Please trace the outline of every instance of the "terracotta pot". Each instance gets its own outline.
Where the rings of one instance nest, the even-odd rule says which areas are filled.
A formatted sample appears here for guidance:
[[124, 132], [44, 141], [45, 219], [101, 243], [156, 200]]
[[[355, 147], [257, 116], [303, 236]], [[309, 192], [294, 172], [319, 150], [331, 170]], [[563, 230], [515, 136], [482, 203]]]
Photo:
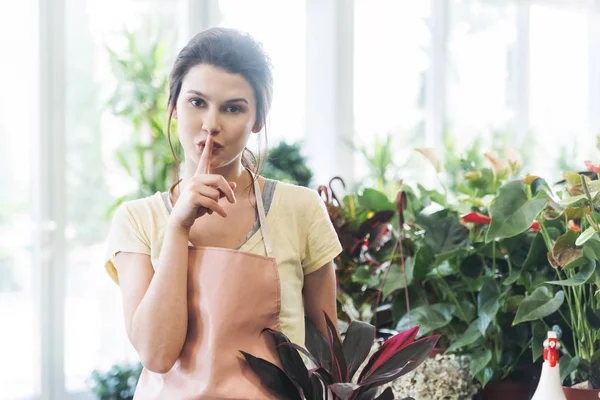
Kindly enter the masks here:
[[568, 400], [596, 400], [600, 399], [600, 390], [588, 389], [578, 389], [567, 387], [563, 387], [563, 390], [567, 399]]
[[504, 381], [502, 382], [491, 383], [487, 385], [483, 391], [481, 399], [484, 400], [529, 400], [532, 394], [532, 385], [528, 382], [518, 382]]

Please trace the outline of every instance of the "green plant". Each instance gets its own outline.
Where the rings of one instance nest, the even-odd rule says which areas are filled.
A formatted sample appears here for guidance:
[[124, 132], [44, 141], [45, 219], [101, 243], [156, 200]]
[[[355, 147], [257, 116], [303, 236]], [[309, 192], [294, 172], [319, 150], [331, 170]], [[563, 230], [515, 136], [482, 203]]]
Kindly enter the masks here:
[[389, 308], [389, 299], [393, 293], [406, 287], [412, 281], [412, 264], [405, 264], [406, 256], [412, 252], [410, 242], [401, 231], [402, 225], [396, 217], [405, 213], [399, 214], [398, 210], [403, 210], [402, 204], [403, 194], [399, 195], [400, 203], [391, 202], [384, 193], [373, 189], [366, 189], [358, 193], [348, 195], [340, 200], [331, 186], [334, 180], [339, 180], [343, 183], [342, 178], [334, 178], [329, 186], [321, 186], [317, 189], [326, 202], [330, 218], [341, 242], [343, 252], [335, 259], [338, 287], [337, 296], [339, 304], [339, 319], [346, 322], [357, 320], [368, 322], [373, 321], [378, 331], [383, 328], [391, 328], [391, 316]]
[[[532, 224], [536, 214], [522, 216], [521, 224], [525, 226], [510, 239], [486, 241], [489, 230], [497, 229], [489, 215], [499, 205], [491, 201], [510, 184], [509, 180], [519, 169], [518, 161], [512, 159], [502, 159], [491, 153], [485, 153], [490, 168], [480, 167], [478, 163], [459, 162], [461, 179], [457, 180], [454, 187], [456, 192], [452, 199], [447, 192], [442, 193], [419, 186], [420, 199], [436, 206], [421, 210], [410, 224], [410, 230], [418, 231], [413, 273], [414, 284], [409, 288], [408, 303], [412, 308], [408, 314], [406, 299], [397, 295], [393, 302], [394, 319], [397, 323], [396, 329], [400, 330], [414, 324], [421, 325], [423, 335], [432, 332], [443, 333], [450, 345], [447, 351], [468, 354], [470, 358], [469, 372], [484, 386], [492, 380], [516, 379], [529, 362], [524, 356], [531, 342], [529, 329], [523, 326], [512, 326], [516, 306], [524, 291], [513, 285], [525, 263], [537, 226]], [[443, 171], [431, 151], [421, 150], [439, 172]], [[496, 221], [501, 221], [501, 212]], [[515, 209], [519, 209], [518, 204], [514, 203]], [[538, 210], [544, 206], [538, 203]]]
[[[119, 52], [107, 47], [113, 73], [117, 82], [117, 86], [108, 103], [109, 108], [113, 114], [127, 121], [131, 127], [131, 134], [128, 141], [115, 154], [122, 169], [139, 184], [137, 191], [121, 197], [109, 210], [109, 214], [124, 201], [151, 195], [159, 191], [166, 191], [175, 180], [177, 173], [167, 136], [168, 113], [167, 108], [168, 82], [168, 61], [166, 55], [166, 41], [153, 41], [149, 44], [141, 44], [137, 34], [125, 31], [123, 35], [127, 42], [127, 50]], [[175, 133], [171, 138], [177, 156], [181, 161], [182, 151]]]
[[142, 365], [139, 363], [134, 365], [128, 364], [117, 364], [112, 366], [108, 371], [104, 372], [94, 370], [88, 380], [88, 384], [93, 394], [100, 400], [129, 400], [133, 399], [137, 383], [142, 370]]
[[[536, 215], [540, 228], [537, 241], [540, 248], [537, 263], [549, 272], [536, 279], [522, 282], [527, 292], [517, 311], [514, 324], [531, 323], [537, 332], [537, 342], [544, 332], [552, 326], [561, 333], [563, 355], [560, 362], [562, 378], [574, 383], [589, 380], [596, 389], [600, 388], [598, 379], [590, 365], [597, 363], [600, 356], [600, 300], [598, 293], [600, 274], [596, 267], [600, 257], [600, 239], [598, 224], [600, 220], [600, 181], [591, 179], [586, 174], [565, 173], [567, 186], [555, 193], [541, 177], [530, 177], [523, 182], [527, 193], [527, 206], [537, 201], [542, 201], [545, 207]], [[595, 174], [600, 173], [600, 168], [587, 162], [588, 170]], [[542, 352], [539, 348], [534, 348], [534, 357]]]
[[303, 186], [309, 186], [312, 178], [313, 174], [307, 164], [306, 158], [301, 153], [301, 143], [295, 143], [289, 144], [283, 141], [276, 146], [270, 149], [268, 158], [262, 173], [265, 177]]
[[[332, 391], [333, 399], [348, 400], [394, 399], [393, 391], [389, 388], [377, 397], [378, 388], [412, 371], [426, 360], [438, 340], [438, 336], [431, 336], [415, 341], [418, 327], [397, 334], [383, 343], [380, 349], [371, 356], [357, 379], [352, 379], [369, 354], [374, 343], [375, 335], [375, 327], [366, 323], [355, 321], [351, 322], [342, 343], [332, 322], [326, 315], [328, 338], [322, 335], [307, 317], [306, 322], [306, 346], [308, 350], [290, 342], [284, 334], [276, 331], [268, 330], [274, 336], [283, 370], [273, 364], [244, 352], [242, 353], [253, 370], [278, 398], [311, 400], [328, 398], [327, 388]], [[300, 356], [299, 351], [308, 357], [315, 368], [308, 369]]]

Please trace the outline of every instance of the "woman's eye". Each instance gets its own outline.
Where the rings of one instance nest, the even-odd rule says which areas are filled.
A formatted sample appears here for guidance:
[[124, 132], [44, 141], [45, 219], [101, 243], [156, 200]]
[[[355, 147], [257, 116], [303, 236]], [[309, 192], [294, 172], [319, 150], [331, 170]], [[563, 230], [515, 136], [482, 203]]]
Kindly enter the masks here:
[[199, 107], [203, 105], [203, 101], [200, 99], [191, 99], [190, 102], [191, 105], [195, 107]]
[[232, 113], [238, 113], [242, 111], [240, 107], [238, 106], [228, 106], [226, 109], [227, 112]]

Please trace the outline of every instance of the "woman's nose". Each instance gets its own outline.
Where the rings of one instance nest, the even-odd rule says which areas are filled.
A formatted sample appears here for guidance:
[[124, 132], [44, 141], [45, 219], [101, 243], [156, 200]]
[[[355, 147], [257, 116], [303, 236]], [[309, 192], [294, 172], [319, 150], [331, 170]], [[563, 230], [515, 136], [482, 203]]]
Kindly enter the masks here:
[[217, 133], [221, 131], [219, 114], [218, 110], [212, 109], [212, 108], [207, 110], [207, 111], [204, 115], [202, 129], [211, 134]]

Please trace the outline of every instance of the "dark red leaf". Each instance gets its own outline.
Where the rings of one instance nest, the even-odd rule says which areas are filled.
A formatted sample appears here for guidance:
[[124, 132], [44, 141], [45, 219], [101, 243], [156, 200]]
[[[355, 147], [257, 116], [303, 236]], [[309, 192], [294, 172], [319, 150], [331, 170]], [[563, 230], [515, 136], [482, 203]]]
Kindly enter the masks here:
[[348, 375], [347, 380], [350, 381], [362, 363], [368, 355], [373, 345], [375, 338], [375, 328], [373, 325], [359, 321], [353, 321], [346, 332], [343, 344], [343, 350], [345, 358], [348, 364]]
[[308, 371], [304, 363], [297, 350], [289, 346], [283, 346], [283, 344], [291, 344], [290, 340], [283, 333], [267, 328], [265, 330], [271, 333], [275, 340], [277, 347], [278, 354], [284, 370], [287, 375], [301, 387], [304, 393], [311, 393]]
[[322, 367], [328, 371], [332, 371], [332, 359], [330, 346], [328, 341], [312, 322], [309, 318], [305, 317], [305, 346], [318, 362], [318, 367]]
[[417, 326], [401, 332], [393, 336], [384, 342], [381, 348], [375, 353], [371, 357], [362, 372], [359, 378], [359, 382], [363, 381], [363, 379], [380, 366], [392, 356], [405, 346], [413, 342], [418, 332], [419, 328], [420, 327]]
[[253, 371], [259, 376], [262, 382], [278, 399], [287, 400], [302, 400], [297, 388], [289, 377], [277, 366], [263, 359], [255, 357], [247, 353], [240, 351], [243, 355]]
[[412, 371], [428, 358], [431, 352], [439, 339], [439, 335], [434, 335], [413, 342], [404, 346], [397, 352], [390, 357], [381, 365], [377, 368], [373, 368], [364, 380], [358, 381], [361, 386], [369, 387], [370, 384], [381, 385], [396, 379], [400, 376]]
[[347, 379], [347, 372], [348, 374], [347, 364], [345, 359], [343, 347], [334, 325], [329, 316], [325, 313], [323, 313], [326, 321], [329, 335], [329, 341], [332, 351], [333, 364], [332, 366], [333, 370], [332, 373], [338, 380], [338, 382], [345, 382]]

